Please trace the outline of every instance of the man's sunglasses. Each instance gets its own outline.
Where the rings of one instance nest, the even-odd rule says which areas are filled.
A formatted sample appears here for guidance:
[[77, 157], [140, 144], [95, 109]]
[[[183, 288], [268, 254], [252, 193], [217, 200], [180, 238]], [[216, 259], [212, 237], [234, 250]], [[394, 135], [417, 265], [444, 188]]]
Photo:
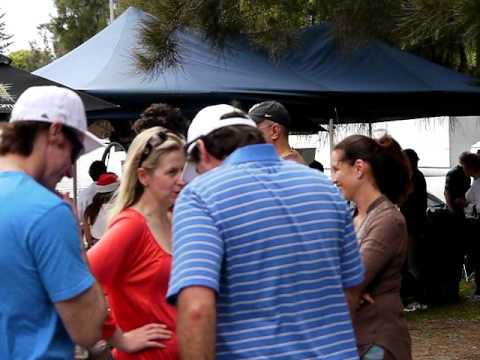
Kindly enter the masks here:
[[64, 126], [63, 128], [63, 132], [66, 138], [70, 143], [72, 147], [71, 155], [71, 159], [72, 165], [76, 161], [84, 149], [83, 143], [80, 140], [77, 134], [74, 129]]

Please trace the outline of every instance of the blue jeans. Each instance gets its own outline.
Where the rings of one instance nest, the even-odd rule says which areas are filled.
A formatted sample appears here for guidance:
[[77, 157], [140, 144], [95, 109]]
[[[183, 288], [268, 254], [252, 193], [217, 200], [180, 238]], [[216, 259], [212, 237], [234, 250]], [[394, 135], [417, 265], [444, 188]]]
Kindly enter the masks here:
[[373, 345], [361, 358], [361, 360], [383, 360], [384, 358], [384, 350], [382, 347], [375, 345]]

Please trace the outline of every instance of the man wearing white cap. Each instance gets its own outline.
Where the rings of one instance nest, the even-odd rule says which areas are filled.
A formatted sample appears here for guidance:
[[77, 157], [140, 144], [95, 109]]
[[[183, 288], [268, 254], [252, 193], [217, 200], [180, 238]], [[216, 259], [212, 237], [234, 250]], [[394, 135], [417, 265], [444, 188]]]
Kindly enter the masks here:
[[101, 145], [100, 141], [87, 130], [86, 115], [81, 99], [71, 90], [54, 86], [30, 87], [20, 96], [13, 109], [9, 123], [2, 126], [0, 133], [0, 203], [0, 270], [1, 277], [0, 296], [0, 359], [73, 359], [74, 342], [89, 348], [101, 338], [102, 325], [107, 313], [106, 303], [102, 291], [89, 271], [81, 244], [79, 230], [72, 209], [53, 189], [64, 176], [71, 176], [72, 165], [81, 153], [90, 151]]
[[[346, 298], [354, 305], [356, 297], [353, 289], [363, 280], [363, 270], [349, 211], [345, 202], [331, 181], [317, 171], [291, 161], [282, 161], [272, 144], [266, 144], [261, 132], [247, 115], [227, 104], [206, 107], [196, 115], [188, 131], [187, 148], [189, 159], [185, 174], [191, 181], [181, 193], [175, 205], [173, 232], [173, 268], [167, 298], [177, 305], [177, 331], [182, 359], [287, 359], [358, 359], [357, 350]], [[192, 180], [196, 173], [203, 174]]]

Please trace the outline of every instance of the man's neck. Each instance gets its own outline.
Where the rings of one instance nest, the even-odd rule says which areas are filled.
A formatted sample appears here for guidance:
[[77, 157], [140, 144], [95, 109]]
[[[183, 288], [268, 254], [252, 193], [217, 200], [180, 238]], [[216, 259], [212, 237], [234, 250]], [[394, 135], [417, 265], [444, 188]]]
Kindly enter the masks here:
[[275, 147], [280, 157], [284, 157], [291, 153], [293, 150], [290, 146], [287, 139], [280, 139], [275, 143]]
[[29, 156], [28, 158], [18, 154], [8, 154], [0, 157], [0, 171], [4, 172], [8, 171], [13, 172], [13, 171], [18, 172], [23, 172], [34, 177], [35, 173], [35, 167]]

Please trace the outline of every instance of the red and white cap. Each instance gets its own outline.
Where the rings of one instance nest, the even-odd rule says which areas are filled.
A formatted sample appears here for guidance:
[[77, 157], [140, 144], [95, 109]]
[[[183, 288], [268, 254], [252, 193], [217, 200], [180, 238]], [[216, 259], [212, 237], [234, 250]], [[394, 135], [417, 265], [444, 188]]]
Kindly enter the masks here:
[[107, 173], [101, 174], [96, 183], [97, 185], [97, 193], [107, 193], [115, 191], [119, 186], [120, 184], [118, 177], [115, 173], [109, 172]]

